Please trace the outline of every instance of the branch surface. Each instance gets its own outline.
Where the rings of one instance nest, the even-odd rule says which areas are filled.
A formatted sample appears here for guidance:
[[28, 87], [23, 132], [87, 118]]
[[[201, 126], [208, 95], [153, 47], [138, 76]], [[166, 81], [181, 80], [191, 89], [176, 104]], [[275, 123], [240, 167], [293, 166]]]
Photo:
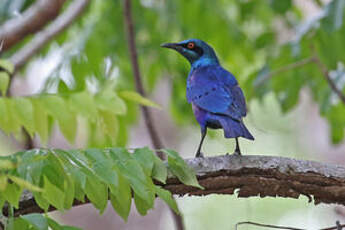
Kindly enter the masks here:
[[36, 32], [42, 29], [47, 23], [56, 18], [65, 1], [66, 0], [39, 0], [21, 15], [15, 18], [9, 20], [3, 24], [0, 28], [0, 42], [2, 42], [2, 49], [0, 52], [8, 49], [19, 42], [27, 36]]
[[[238, 197], [250, 197], [254, 196], [265, 197], [269, 196], [274, 197], [280, 197], [299, 198], [300, 194], [309, 197], [309, 202], [320, 203], [338, 204], [345, 205], [345, 167], [343, 166], [322, 163], [310, 161], [298, 160], [283, 157], [261, 156], [253, 155], [249, 156], [226, 155], [214, 157], [187, 159], [188, 165], [194, 169], [197, 175], [199, 183], [205, 188], [204, 190], [184, 185], [176, 177], [168, 176], [167, 184], [162, 187], [178, 195], [197, 195], [199, 196], [211, 194], [232, 194], [237, 193]], [[18, 210], [15, 210], [15, 216], [31, 213], [44, 211], [38, 207], [30, 193], [25, 193], [22, 198]], [[79, 201], [75, 201], [74, 205], [78, 205], [83, 204]], [[7, 209], [2, 211], [6, 215]]]
[[89, 4], [90, 0], [74, 0], [64, 12], [51, 23], [48, 27], [37, 33], [35, 35], [31, 41], [22, 48], [15, 53], [10, 59], [14, 66], [16, 71], [21, 67], [35, 54], [46, 44], [51, 41], [54, 37], [60, 33], [65, 29], [81, 14], [88, 4]]

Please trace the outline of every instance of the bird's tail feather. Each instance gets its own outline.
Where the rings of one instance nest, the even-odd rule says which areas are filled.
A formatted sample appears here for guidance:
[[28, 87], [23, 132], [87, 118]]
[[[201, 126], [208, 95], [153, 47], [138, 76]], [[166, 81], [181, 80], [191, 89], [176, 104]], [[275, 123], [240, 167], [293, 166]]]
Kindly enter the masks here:
[[227, 138], [231, 138], [242, 137], [252, 140], [254, 140], [254, 138], [252, 135], [245, 126], [243, 122], [241, 121], [234, 120], [228, 117], [223, 117], [220, 122], [223, 128], [224, 132], [224, 136]]

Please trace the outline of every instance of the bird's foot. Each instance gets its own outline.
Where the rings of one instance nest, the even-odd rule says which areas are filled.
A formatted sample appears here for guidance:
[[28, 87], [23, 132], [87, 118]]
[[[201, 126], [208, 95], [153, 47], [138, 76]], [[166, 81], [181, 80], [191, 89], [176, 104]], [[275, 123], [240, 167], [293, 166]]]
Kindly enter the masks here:
[[197, 158], [204, 158], [204, 154], [201, 152], [197, 152], [195, 156]]
[[237, 150], [235, 150], [233, 154], [234, 155], [236, 155], [241, 156], [241, 154], [242, 156], [241, 151]]

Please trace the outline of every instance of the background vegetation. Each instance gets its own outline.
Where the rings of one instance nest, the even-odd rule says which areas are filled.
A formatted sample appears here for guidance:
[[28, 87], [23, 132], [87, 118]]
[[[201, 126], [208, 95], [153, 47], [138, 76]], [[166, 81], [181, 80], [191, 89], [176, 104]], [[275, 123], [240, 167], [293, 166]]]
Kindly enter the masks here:
[[[145, 88], [150, 94], [150, 98], [162, 105], [163, 109], [154, 111], [154, 117], [161, 137], [167, 147], [177, 149], [182, 156], [192, 156], [200, 135], [190, 107], [185, 98], [185, 84], [189, 69], [188, 63], [176, 54], [160, 49], [160, 43], [178, 41], [190, 38], [200, 38], [214, 47], [223, 65], [235, 75], [244, 91], [249, 105], [249, 114], [246, 121], [257, 139], [254, 143], [242, 141], [245, 153], [250, 154], [280, 155], [331, 162], [344, 163], [345, 99], [345, 31], [345, 0], [319, 1], [266, 0], [262, 1], [245, 0], [241, 1], [229, 0], [206, 1], [194, 0], [142, 0], [133, 2], [132, 11], [135, 27], [139, 61]], [[81, 16], [70, 26], [60, 33], [21, 68], [16, 69], [11, 61], [15, 54], [31, 42], [33, 34], [9, 49], [0, 50], [0, 92], [0, 120], [2, 155], [8, 155], [32, 144], [36, 147], [83, 148], [136, 147], [150, 144], [140, 122], [138, 103], [160, 107], [136, 94], [125, 33], [123, 17], [123, 1], [91, 1]], [[296, 223], [296, 227], [316, 227], [333, 225], [336, 219], [344, 219], [344, 209], [331, 206], [312, 207], [303, 200], [248, 199], [242, 200], [227, 196], [212, 196], [205, 198], [177, 198], [178, 204], [184, 217], [187, 229], [230, 229], [237, 221], [254, 220], [269, 223]], [[1, 0], [0, 5], [0, 24], [16, 18], [36, 2], [31, 0]], [[232, 151], [232, 142], [222, 138], [222, 132], [212, 132], [205, 148], [206, 155], [216, 155]], [[168, 229], [170, 218], [163, 213], [158, 215], [161, 220], [161, 229]], [[91, 229], [92, 223], [75, 221], [81, 226]], [[135, 226], [131, 214], [127, 226]], [[71, 2], [67, 1], [61, 12], [65, 12]], [[69, 225], [68, 217], [61, 217]], [[300, 213], [308, 212], [302, 219]], [[157, 213], [164, 208], [157, 206]], [[152, 222], [158, 222], [147, 217]]]

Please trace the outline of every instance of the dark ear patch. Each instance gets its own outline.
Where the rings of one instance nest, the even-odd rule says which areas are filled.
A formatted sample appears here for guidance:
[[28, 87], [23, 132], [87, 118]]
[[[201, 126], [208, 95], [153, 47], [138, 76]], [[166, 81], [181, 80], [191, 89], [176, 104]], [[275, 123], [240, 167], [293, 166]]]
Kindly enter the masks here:
[[[195, 52], [200, 56], [204, 55], [203, 54], [203, 49], [195, 44], [196, 43], [189, 42], [188, 43], [181, 45], [185, 48], [191, 50]], [[190, 45], [191, 43], [194, 44], [192, 48], [192, 45]]]

